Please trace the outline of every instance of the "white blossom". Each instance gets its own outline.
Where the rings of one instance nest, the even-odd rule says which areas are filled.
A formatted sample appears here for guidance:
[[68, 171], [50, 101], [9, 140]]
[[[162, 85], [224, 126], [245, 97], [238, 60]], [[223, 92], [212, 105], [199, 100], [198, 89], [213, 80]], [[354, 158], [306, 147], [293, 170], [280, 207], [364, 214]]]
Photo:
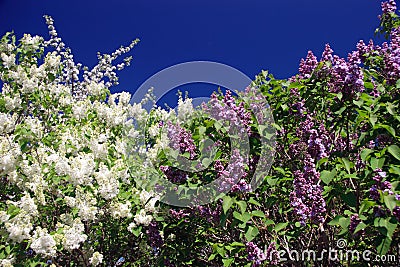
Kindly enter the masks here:
[[15, 54], [8, 55], [4, 53], [1, 53], [2, 64], [3, 64], [5, 68], [10, 68], [14, 66], [15, 64]]
[[151, 215], [147, 215], [145, 210], [141, 209], [139, 213], [134, 216], [134, 219], [137, 224], [140, 225], [148, 226], [151, 222], [153, 218], [153, 216]]
[[37, 227], [32, 238], [31, 248], [37, 253], [40, 254], [53, 256], [56, 252], [56, 242], [53, 238], [47, 231], [47, 229], [43, 229], [39, 227]]
[[91, 258], [89, 259], [91, 264], [93, 265], [91, 266], [96, 266], [100, 264], [100, 262], [101, 264], [103, 260], [103, 256], [102, 254], [98, 252], [94, 252]]

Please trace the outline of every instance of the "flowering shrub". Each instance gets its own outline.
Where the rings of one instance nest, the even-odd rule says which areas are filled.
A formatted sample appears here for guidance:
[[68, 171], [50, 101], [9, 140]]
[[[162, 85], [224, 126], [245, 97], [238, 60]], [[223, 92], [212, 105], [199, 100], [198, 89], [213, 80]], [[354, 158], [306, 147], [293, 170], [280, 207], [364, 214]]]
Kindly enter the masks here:
[[[387, 35], [389, 41], [380, 45], [360, 41], [347, 58], [339, 58], [327, 44], [320, 60], [310, 51], [300, 63], [299, 74], [286, 80], [278, 80], [264, 70], [245, 91], [235, 96], [229, 91], [214, 93], [209, 102], [196, 109], [189, 98], [179, 98], [177, 112], [156, 107], [148, 112], [142, 108], [143, 102], [152, 100], [151, 93], [140, 103], [130, 104], [130, 93], [110, 94], [108, 88], [117, 82], [116, 71], [130, 64], [130, 56], [114, 67], [113, 62], [133, 48], [137, 41], [110, 54], [98, 55], [99, 63], [91, 70], [74, 62], [71, 52], [59, 38], [50, 17], [46, 17], [51, 39], [45, 41], [42, 37], [26, 35], [17, 43], [13, 34], [7, 33], [0, 42], [0, 77], [3, 83], [0, 99], [0, 262], [2, 266], [250, 266], [300, 265], [295, 258], [283, 261], [281, 251], [323, 251], [334, 247], [340, 238], [346, 241], [347, 249], [362, 251], [368, 250], [378, 255], [396, 254], [399, 243], [400, 201], [399, 177], [400, 173], [399, 123], [400, 75], [400, 20], [396, 14], [396, 2], [390, 1], [382, 4], [379, 32]], [[365, 264], [362, 260], [325, 258], [318, 262], [309, 258], [308, 265], [335, 266]], [[276, 156], [270, 172], [268, 160]], [[267, 114], [272, 109], [273, 120]]]

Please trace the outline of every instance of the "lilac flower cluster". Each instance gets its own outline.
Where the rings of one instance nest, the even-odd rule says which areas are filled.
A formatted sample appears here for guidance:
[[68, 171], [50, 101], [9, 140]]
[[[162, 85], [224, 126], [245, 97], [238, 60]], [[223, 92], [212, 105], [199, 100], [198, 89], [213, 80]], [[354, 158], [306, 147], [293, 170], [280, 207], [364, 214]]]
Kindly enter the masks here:
[[308, 53], [306, 57], [306, 59], [301, 59], [299, 70], [300, 78], [302, 79], [311, 77], [311, 73], [313, 72], [316, 67], [318, 63], [317, 57], [314, 55], [312, 51], [308, 51]]
[[237, 182], [241, 183], [235, 189], [241, 190], [241, 189], [245, 190], [249, 190], [250, 188], [246, 181], [241, 179], [246, 176], [247, 173], [244, 170], [245, 163], [245, 159], [242, 157], [237, 149], [234, 149], [231, 158], [229, 165], [225, 168], [222, 163], [218, 160], [214, 162], [214, 167], [217, 172], [217, 177], [219, 184], [218, 190], [221, 192], [226, 192], [233, 189]]
[[147, 230], [146, 233], [147, 233], [150, 246], [156, 251], [163, 246], [164, 242], [162, 237], [158, 229], [157, 224], [156, 222], [152, 221], [149, 225]]
[[205, 219], [207, 222], [212, 223], [219, 223], [220, 219], [220, 216], [222, 212], [221, 205], [218, 205], [214, 208], [207, 206], [206, 206], [199, 205], [191, 209], [192, 211], [192, 215], [195, 216]]
[[376, 169], [375, 172], [376, 173], [373, 179], [376, 183], [373, 185], [372, 186], [369, 191], [370, 195], [370, 196], [373, 200], [378, 201], [380, 200], [380, 194], [379, 190], [381, 190], [383, 192], [387, 192], [390, 194], [394, 194], [392, 190], [391, 191], [392, 186], [390, 182], [388, 181], [383, 181], [383, 178], [386, 178], [386, 172], [385, 172], [380, 169]]
[[242, 101], [238, 106], [236, 103], [235, 98], [232, 97], [231, 93], [228, 89], [225, 95], [222, 100], [218, 99], [218, 95], [215, 93], [212, 94], [209, 102], [209, 106], [203, 103], [202, 107], [205, 112], [210, 114], [215, 119], [222, 122], [229, 122], [229, 125], [225, 125], [230, 129], [231, 124], [238, 129], [242, 134], [245, 130], [249, 135], [251, 132], [251, 125], [250, 127], [251, 119], [251, 113], [246, 110]]
[[314, 160], [308, 154], [304, 161], [305, 166], [303, 172], [298, 170], [294, 172], [294, 191], [291, 192], [290, 197], [291, 205], [294, 209], [294, 212], [303, 226], [305, 225], [309, 218], [313, 224], [322, 223], [325, 221], [324, 215], [326, 211], [326, 205], [325, 201], [322, 196], [322, 188], [318, 183], [320, 175], [315, 168]]
[[[361, 40], [357, 45], [357, 49], [361, 59], [363, 63], [366, 63], [367, 58], [366, 55], [372, 55], [376, 58], [380, 57], [384, 58], [382, 63], [376, 62], [380, 67], [383, 75], [387, 80], [387, 84], [391, 85], [395, 84], [400, 77], [400, 27], [399, 27], [392, 30], [390, 37], [390, 44], [385, 42], [381, 45], [383, 46], [375, 45], [371, 39], [367, 45]], [[395, 2], [394, 4], [394, 10], [396, 10]]]
[[277, 251], [275, 242], [272, 242], [268, 247], [265, 254], [270, 264], [276, 266], [280, 260], [280, 256], [278, 251]]
[[261, 266], [261, 263], [267, 259], [266, 255], [264, 253], [257, 245], [252, 242], [248, 242], [247, 244], [246, 242], [246, 249], [247, 255], [248, 253], [247, 259], [253, 262], [253, 265], [251, 266], [256, 267]]
[[[328, 84], [331, 92], [336, 93], [342, 93], [344, 99], [352, 99], [356, 92], [361, 92], [364, 90], [363, 73], [360, 66], [361, 62], [359, 51], [355, 51], [349, 54], [347, 60], [336, 55], [333, 55], [333, 51], [329, 45], [327, 44], [322, 54], [321, 61], [319, 62], [329, 62], [332, 67], [325, 65], [314, 74], [318, 77], [324, 78], [328, 76], [330, 77]], [[318, 63], [317, 57], [310, 51], [309, 51], [306, 58], [301, 60], [299, 68], [299, 79], [310, 78]], [[301, 105], [297, 108], [301, 109]], [[296, 105], [302, 104], [300, 103]]]
[[175, 125], [170, 122], [168, 122], [168, 129], [167, 127], [168, 132], [167, 135], [170, 141], [170, 144], [173, 149], [179, 150], [180, 153], [183, 153], [188, 152], [190, 155], [190, 159], [194, 159], [196, 155], [196, 147], [193, 140], [191, 133], [187, 130], [183, 128], [179, 125]]
[[[349, 232], [353, 234], [356, 228], [359, 224], [361, 221], [361, 220], [358, 215], [359, 214], [353, 214], [350, 219]], [[358, 234], [361, 232], [356, 233]]]
[[181, 219], [189, 216], [190, 214], [190, 213], [183, 209], [178, 210], [178, 211], [172, 208], [169, 211], [171, 217], [177, 220], [181, 220]]
[[393, 13], [397, 10], [396, 2], [393, 0], [388, 0], [390, 1], [383, 2], [382, 1], [381, 6], [383, 14], [383, 15]]
[[[131, 56], [124, 58], [123, 62], [114, 67], [113, 62], [122, 55], [128, 53], [139, 41], [138, 39], [134, 40], [127, 47], [122, 46], [112, 53], [111, 55], [107, 54], [101, 55], [98, 52], [98, 64], [90, 70], [88, 67], [84, 66], [80, 63], [75, 64], [73, 56], [70, 48], [68, 48], [58, 35], [54, 25], [54, 20], [49, 16], [44, 16], [49, 30], [50, 40], [45, 42], [45, 47], [53, 47], [56, 53], [61, 56], [63, 67], [64, 65], [62, 76], [57, 77], [57, 82], [66, 84], [67, 85], [71, 85], [71, 92], [75, 98], [79, 100], [87, 97], [88, 91], [88, 87], [92, 82], [97, 83], [103, 83], [107, 88], [118, 84], [118, 78], [115, 70], [121, 70], [130, 65], [132, 58]], [[83, 82], [79, 78], [81, 69], [83, 69]]]
[[393, 210], [393, 214], [396, 218], [399, 223], [400, 221], [400, 206], [396, 206]]
[[160, 170], [166, 175], [167, 179], [173, 183], [177, 184], [181, 184], [186, 182], [188, 178], [188, 174], [182, 170], [176, 169], [170, 166], [160, 166]]

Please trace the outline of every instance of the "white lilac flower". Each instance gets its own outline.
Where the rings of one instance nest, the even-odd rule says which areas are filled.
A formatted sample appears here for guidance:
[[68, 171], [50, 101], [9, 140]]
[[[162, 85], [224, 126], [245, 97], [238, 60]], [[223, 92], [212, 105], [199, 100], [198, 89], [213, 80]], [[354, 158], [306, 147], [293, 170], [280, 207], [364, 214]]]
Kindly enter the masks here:
[[137, 226], [136, 223], [132, 222], [128, 225], [127, 230], [132, 233], [133, 233], [134, 229], [138, 227]]
[[15, 125], [15, 123], [12, 116], [8, 114], [0, 113], [0, 134], [8, 133], [12, 131], [14, 129]]
[[87, 238], [87, 235], [83, 233], [84, 231], [84, 226], [79, 219], [75, 219], [74, 223], [73, 223], [72, 227], [65, 226], [64, 231], [64, 237], [63, 244], [64, 248], [68, 249], [69, 250], [77, 249], [80, 247], [80, 243], [84, 242]]
[[6, 109], [10, 111], [11, 111], [15, 109], [20, 107], [21, 105], [21, 100], [19, 96], [20, 95], [18, 95], [14, 97], [11, 97], [7, 95], [4, 97], [5, 107]]
[[136, 224], [141, 225], [148, 226], [151, 222], [153, 218], [153, 216], [151, 215], [147, 215], [145, 210], [140, 210], [140, 212], [134, 216], [134, 221], [135, 219]]
[[3, 267], [11, 267], [15, 266], [13, 265], [14, 259], [12, 258], [8, 258], [10, 259], [4, 259], [0, 260], [0, 266]]
[[15, 54], [8, 55], [4, 53], [1, 53], [1, 56], [2, 62], [5, 68], [10, 68], [14, 66], [15, 64]]
[[177, 106], [178, 111], [178, 115], [177, 116], [178, 120], [182, 123], [187, 121], [189, 117], [193, 114], [194, 110], [191, 98], [187, 98], [184, 100], [182, 100], [182, 97], [179, 97], [178, 102], [178, 108]]
[[101, 264], [103, 260], [103, 256], [102, 254], [98, 252], [94, 252], [91, 258], [89, 259], [92, 266], [96, 266], [100, 264], [100, 262]]
[[113, 217], [117, 219], [122, 218], [130, 218], [132, 217], [131, 208], [131, 203], [128, 201], [127, 200], [125, 204], [121, 203], [115, 203], [111, 204], [110, 208], [111, 214]]
[[43, 229], [39, 227], [38, 226], [34, 232], [32, 239], [31, 248], [38, 254], [48, 255], [52, 256], [55, 255], [56, 251], [56, 242], [53, 238], [47, 231], [47, 229]]
[[22, 209], [28, 214], [34, 216], [38, 215], [37, 205], [35, 203], [33, 198], [31, 198], [28, 192], [24, 192], [24, 195], [18, 203], [18, 206]]
[[0, 211], [0, 222], [3, 223], [7, 222], [9, 220], [10, 216], [4, 211]]

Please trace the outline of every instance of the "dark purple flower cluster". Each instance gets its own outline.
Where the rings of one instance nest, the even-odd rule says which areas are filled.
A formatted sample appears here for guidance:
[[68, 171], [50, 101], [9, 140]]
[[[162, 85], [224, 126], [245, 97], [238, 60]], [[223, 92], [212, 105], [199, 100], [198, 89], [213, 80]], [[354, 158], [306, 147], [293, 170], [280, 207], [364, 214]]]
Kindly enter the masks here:
[[206, 220], [210, 223], [218, 223], [220, 220], [220, 216], [222, 211], [221, 209], [221, 205], [218, 205], [214, 208], [209, 207], [211, 206], [205, 206], [199, 205], [193, 208], [192, 209], [192, 215], [195, 216], [202, 218]]
[[388, 209], [383, 207], [379, 205], [380, 206], [374, 206], [373, 211], [374, 217], [386, 217], [388, 214]]
[[349, 232], [353, 234], [357, 226], [360, 224], [361, 220], [358, 215], [359, 214], [353, 214], [350, 219]]
[[183, 209], [178, 210], [178, 211], [174, 209], [171, 208], [169, 211], [170, 214], [172, 218], [173, 218], [177, 220], [181, 220], [181, 219], [189, 216], [190, 214], [190, 213]]
[[399, 223], [400, 221], [400, 206], [396, 206], [393, 210], [393, 215], [395, 216]]
[[167, 179], [173, 183], [177, 184], [181, 184], [186, 182], [188, 178], [188, 174], [182, 170], [176, 169], [170, 166], [160, 166], [160, 170], [167, 176]]
[[148, 237], [149, 245], [156, 251], [163, 246], [164, 242], [159, 230], [158, 229], [157, 223], [154, 221], [152, 221], [149, 225], [147, 230], [146, 231]]
[[309, 155], [304, 161], [305, 166], [303, 172], [299, 171], [294, 171], [294, 191], [290, 195], [291, 206], [294, 208], [294, 212], [303, 226], [304, 226], [309, 218], [313, 224], [314, 223], [317, 224], [325, 221], [324, 215], [326, 211], [326, 205], [325, 201], [322, 196], [322, 189], [318, 182], [321, 175], [316, 171], [314, 161]]
[[267, 259], [271, 265], [278, 265], [278, 263], [280, 260], [280, 256], [278, 251], [277, 251], [275, 242], [272, 242], [268, 247], [265, 254], [266, 254]]
[[190, 155], [190, 159], [194, 159], [196, 155], [196, 147], [193, 140], [191, 133], [179, 125], [175, 125], [170, 122], [168, 122], [168, 133], [167, 135], [170, 141], [170, 144], [173, 149], [179, 150], [180, 153], [183, 153], [188, 152]]
[[243, 179], [241, 179], [237, 184], [233, 185], [233, 186], [231, 190], [231, 192], [247, 192], [251, 191], [251, 185], [250, 185]]
[[247, 255], [248, 253], [247, 259], [253, 262], [253, 267], [257, 267], [262, 265], [260, 264], [267, 259], [266, 255], [264, 253], [257, 245], [252, 242], [248, 242], [247, 244], [246, 242], [246, 249]]
[[385, 172], [380, 169], [376, 169], [374, 172], [376, 173], [373, 178], [373, 179], [376, 183], [375, 184], [371, 186], [370, 190], [369, 190], [371, 198], [376, 201], [380, 201], [380, 191], [390, 193], [388, 194], [393, 194], [393, 191], [391, 190], [392, 186], [390, 182], [388, 181], [383, 181], [383, 178], [386, 178], [386, 172]]

